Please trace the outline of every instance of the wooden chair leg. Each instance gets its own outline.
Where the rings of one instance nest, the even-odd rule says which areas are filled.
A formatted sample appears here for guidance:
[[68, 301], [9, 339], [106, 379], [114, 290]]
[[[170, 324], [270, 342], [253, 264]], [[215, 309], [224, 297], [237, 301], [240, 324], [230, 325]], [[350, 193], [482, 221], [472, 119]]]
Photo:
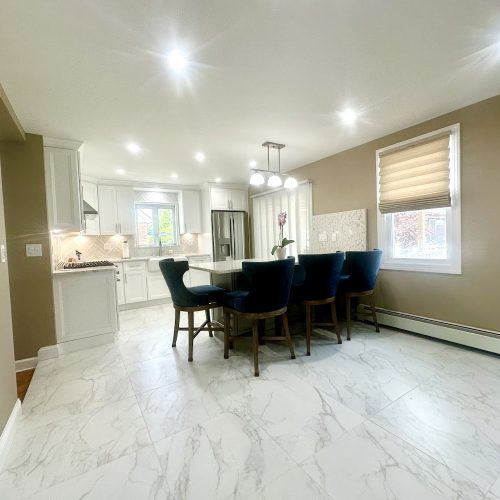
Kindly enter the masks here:
[[287, 313], [285, 313], [282, 318], [283, 320], [283, 327], [289, 348], [291, 356], [291, 359], [295, 359], [294, 347], [292, 342], [290, 333], [289, 329], [288, 318]]
[[194, 314], [191, 310], [188, 313], [188, 340], [189, 344], [188, 351], [188, 361], [191, 362], [193, 361], [193, 352], [194, 330]]
[[230, 333], [230, 320], [231, 318], [229, 313], [225, 311], [224, 312], [224, 359], [228, 359], [229, 355]]
[[176, 347], [176, 344], [178, 335], [180, 320], [180, 310], [176, 309], [175, 308], [175, 313], [174, 332], [172, 344], [172, 347]]
[[211, 320], [210, 313], [210, 309], [207, 309], [206, 312], [207, 327], [209, 332], [209, 337], [213, 337], [213, 333]]
[[371, 306], [371, 311], [373, 320], [376, 330], [376, 332], [380, 332], [380, 331], [377, 319], [375, 307], [374, 298], [373, 294], [372, 293], [369, 297], [369, 301]]
[[254, 368], [254, 373], [256, 377], [259, 376], [259, 364], [258, 359], [259, 343], [259, 339], [258, 324], [256, 320], [253, 320], [252, 324], [253, 342], [253, 346]]
[[306, 343], [307, 351], [305, 355], [310, 356], [311, 337], [312, 331], [312, 306], [308, 305], [306, 305]]
[[338, 341], [338, 344], [342, 344], [341, 333], [337, 317], [336, 308], [336, 303], [334, 300], [331, 304], [331, 309], [332, 321], [334, 325]]
[[350, 341], [351, 339], [351, 299], [349, 295], [346, 295], [346, 314], [347, 334], [347, 340]]

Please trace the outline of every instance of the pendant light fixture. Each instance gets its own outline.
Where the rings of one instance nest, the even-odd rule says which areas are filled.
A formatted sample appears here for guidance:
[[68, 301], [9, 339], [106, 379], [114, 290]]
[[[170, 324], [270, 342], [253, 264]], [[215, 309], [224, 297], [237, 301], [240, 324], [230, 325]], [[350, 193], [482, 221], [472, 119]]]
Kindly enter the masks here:
[[[249, 183], [254, 186], [264, 185], [267, 176], [267, 186], [273, 188], [277, 188], [283, 185], [284, 180], [284, 188], [291, 189], [298, 187], [298, 183], [295, 177], [284, 174], [281, 173], [280, 154], [281, 149], [286, 145], [269, 141], [265, 141], [262, 146], [267, 148], [268, 170], [256, 169], [252, 169]], [[278, 149], [278, 170], [274, 171], [270, 170], [270, 149]]]

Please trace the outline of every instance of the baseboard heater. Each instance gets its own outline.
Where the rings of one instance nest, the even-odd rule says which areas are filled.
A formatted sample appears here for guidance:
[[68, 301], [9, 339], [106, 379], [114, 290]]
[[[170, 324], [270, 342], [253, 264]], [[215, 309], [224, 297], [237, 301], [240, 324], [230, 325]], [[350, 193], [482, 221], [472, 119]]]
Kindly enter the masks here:
[[[443, 340], [490, 352], [500, 354], [500, 332], [482, 329], [419, 316], [376, 307], [377, 319], [381, 325], [387, 326]], [[360, 304], [359, 309], [361, 313], [366, 314], [370, 313], [370, 308], [364, 304]]]

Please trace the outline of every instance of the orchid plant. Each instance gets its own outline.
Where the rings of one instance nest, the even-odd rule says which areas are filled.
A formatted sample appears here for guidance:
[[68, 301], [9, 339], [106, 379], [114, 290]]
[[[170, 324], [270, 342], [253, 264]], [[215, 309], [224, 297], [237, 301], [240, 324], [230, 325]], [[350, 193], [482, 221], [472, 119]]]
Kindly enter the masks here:
[[288, 245], [295, 242], [293, 240], [289, 240], [283, 236], [283, 228], [286, 223], [287, 219], [287, 213], [283, 211], [278, 214], [279, 237], [278, 245], [276, 245], [272, 248], [271, 255], [274, 255], [277, 249], [286, 247]]

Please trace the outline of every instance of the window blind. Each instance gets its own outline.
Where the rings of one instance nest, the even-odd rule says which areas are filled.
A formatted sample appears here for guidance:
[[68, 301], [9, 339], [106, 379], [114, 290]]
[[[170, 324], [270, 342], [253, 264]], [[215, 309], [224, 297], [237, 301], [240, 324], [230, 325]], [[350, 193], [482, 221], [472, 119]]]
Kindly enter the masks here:
[[279, 212], [286, 211], [288, 215], [286, 224], [284, 228], [284, 236], [296, 242], [287, 246], [289, 255], [296, 256], [300, 253], [307, 253], [309, 246], [309, 238], [312, 212], [311, 205], [311, 184], [307, 182], [300, 185], [294, 190], [287, 190], [283, 189], [266, 194], [255, 196], [252, 201], [253, 217], [253, 231], [255, 254], [255, 258], [271, 258], [271, 250], [278, 242], [279, 235], [278, 218]]
[[382, 214], [389, 213], [445, 207], [451, 206], [450, 184], [450, 132], [433, 137], [428, 140], [401, 149], [379, 153], [379, 209]]

